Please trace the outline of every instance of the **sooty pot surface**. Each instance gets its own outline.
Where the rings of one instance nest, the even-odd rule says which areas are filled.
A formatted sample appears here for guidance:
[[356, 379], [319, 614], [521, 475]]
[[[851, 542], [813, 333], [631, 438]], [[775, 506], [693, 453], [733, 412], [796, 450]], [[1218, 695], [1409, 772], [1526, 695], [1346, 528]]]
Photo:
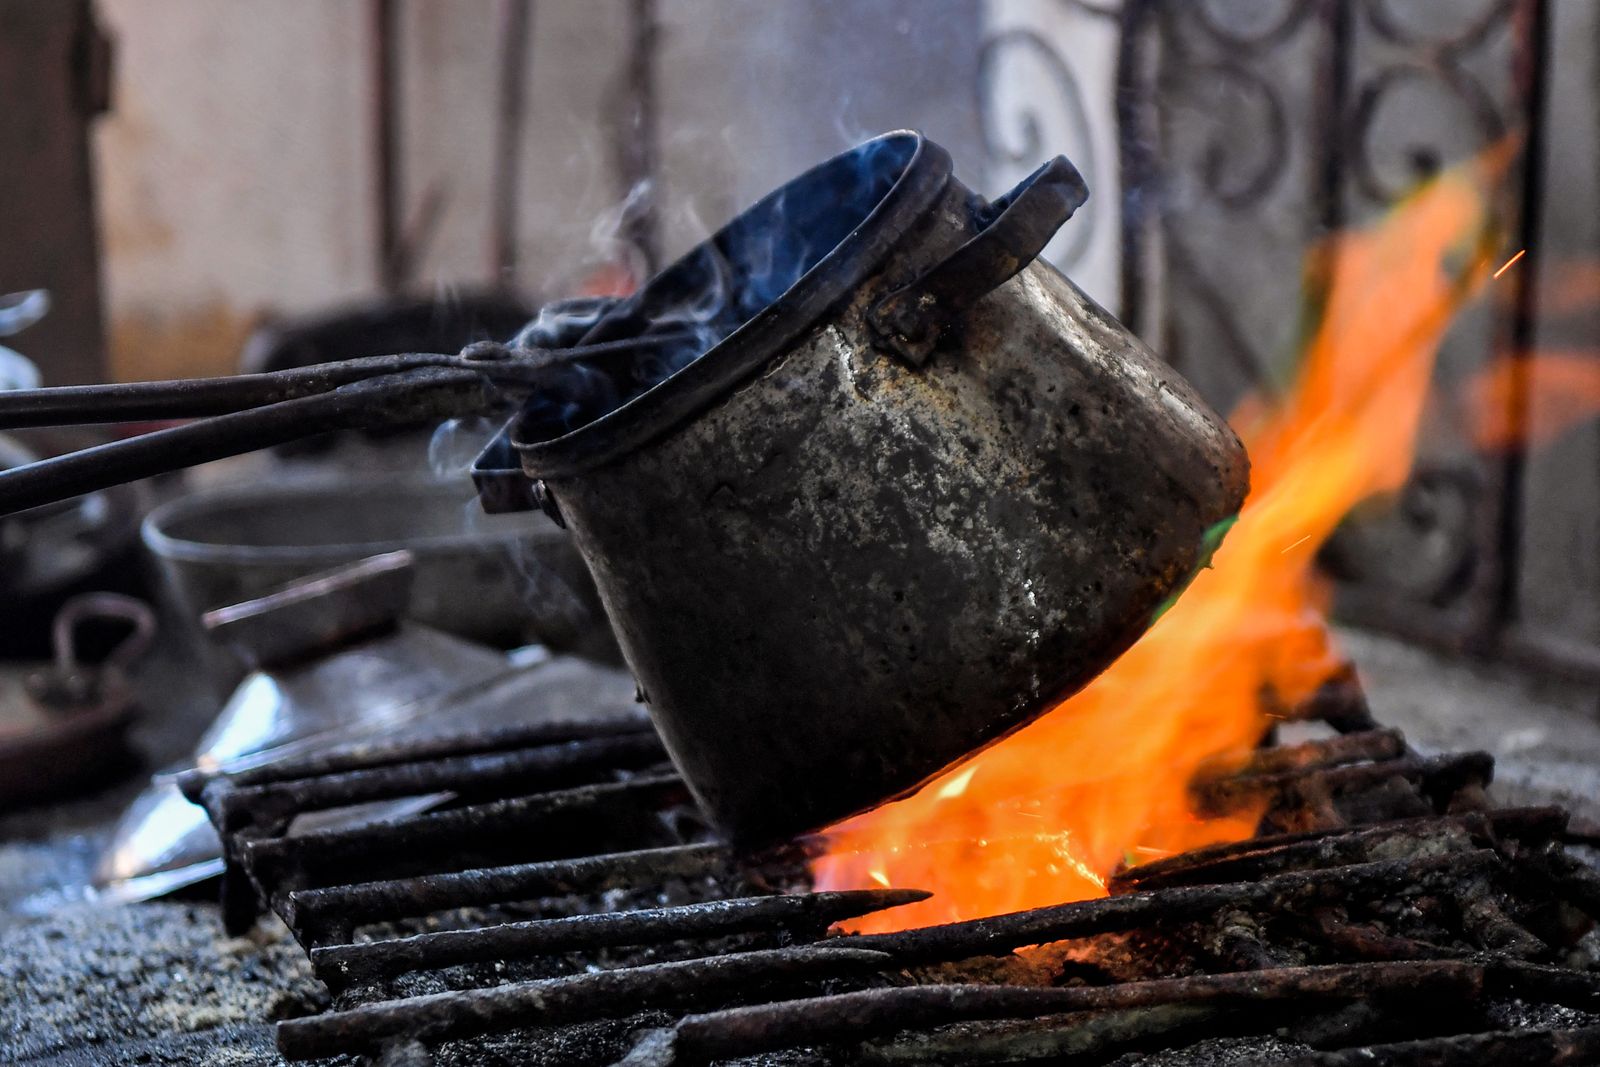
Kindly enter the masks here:
[[[747, 292], [752, 224], [814, 232], [814, 213], [846, 211], [843, 238], [793, 257], [782, 294], [753, 315], [736, 306], [733, 327], [707, 315], [709, 349], [609, 413], [526, 413], [514, 432], [525, 469], [574, 533], [670, 752], [708, 812], [733, 841], [752, 847], [820, 826], [901, 794], [1058, 704], [1119, 656], [1204, 561], [1208, 534], [1242, 504], [1248, 467], [1239, 441], [1176, 373], [1047, 263], [1032, 259], [1048, 231], [1017, 241], [1017, 218], [1044, 203], [1040, 185], [988, 204], [951, 177], [948, 155], [916, 134], [891, 134], [827, 163], [771, 196], [595, 326], [589, 341], [663, 317], [682, 323], [685, 297], [687, 272], [703, 276], [709, 254], [726, 292]], [[935, 319], [910, 357], [884, 322], [884, 299], [959, 261], [970, 276], [926, 286], [910, 304]], [[816, 204], [829, 182], [841, 190]]]

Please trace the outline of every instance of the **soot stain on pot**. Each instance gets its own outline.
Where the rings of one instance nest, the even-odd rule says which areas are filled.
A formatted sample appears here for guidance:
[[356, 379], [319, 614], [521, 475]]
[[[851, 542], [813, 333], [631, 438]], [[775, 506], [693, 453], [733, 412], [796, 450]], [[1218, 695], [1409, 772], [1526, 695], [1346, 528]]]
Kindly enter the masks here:
[[1001, 738], [1082, 684], [1138, 635], [1175, 578], [1195, 562], [1195, 539], [1184, 537], [1231, 488], [1207, 485], [1197, 494], [1161, 500], [1170, 480], [1215, 479], [1219, 460], [1172, 455], [1227, 445], [1207, 410], [1147, 395], [1172, 375], [1125, 333], [1103, 329], [1079, 291], [1038, 263], [981, 300], [917, 369], [877, 350], [865, 314], [875, 291], [902, 284], [967, 240], [974, 224], [967, 195], [954, 186], [900, 238], [887, 266], [689, 419], [555, 486], [600, 584], [671, 750], [715, 817], [741, 844], [831, 819], [915, 787], [956, 758]]

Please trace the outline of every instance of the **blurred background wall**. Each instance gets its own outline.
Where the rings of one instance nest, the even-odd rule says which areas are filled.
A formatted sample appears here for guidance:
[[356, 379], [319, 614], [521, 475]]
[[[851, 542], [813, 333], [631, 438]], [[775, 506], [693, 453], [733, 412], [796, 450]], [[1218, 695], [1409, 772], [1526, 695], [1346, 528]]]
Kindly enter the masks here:
[[[100, 0], [99, 15], [117, 46], [114, 106], [95, 131], [96, 171], [103, 206], [111, 371], [125, 379], [227, 371], [248, 331], [266, 316], [312, 310], [380, 290], [372, 4], [356, 0], [196, 3], [191, 0]], [[664, 0], [648, 6], [655, 36], [649, 62], [658, 158], [652, 170], [664, 254], [682, 251], [750, 199], [861, 137], [899, 126], [917, 126], [949, 145], [967, 172], [982, 161], [973, 103], [977, 40], [984, 14], [977, 0], [860, 0], [822, 5], [731, 0]], [[618, 258], [617, 225], [635, 178], [625, 172], [639, 4], [627, 0], [533, 4], [525, 49], [512, 282], [538, 297], [566, 293]], [[402, 286], [412, 291], [494, 284], [492, 199], [499, 64], [505, 26], [501, 0], [399, 0], [393, 9], [397, 213], [401, 234], [418, 246]]]
[[[27, 338], [54, 381], [226, 373], [256, 326], [387, 293], [460, 293], [497, 286], [531, 300], [627, 286], [801, 168], [883, 129], [917, 126], [948, 146], [969, 183], [998, 194], [1049, 155], [1064, 151], [1086, 172], [1093, 196], [1048, 252], [1088, 293], [1120, 312], [1221, 409], [1294, 373], [1306, 324], [1308, 252], [1331, 233], [1381, 217], [1415, 182], [1497, 143], [1516, 148], [1500, 198], [1507, 242], [1531, 245], [1530, 257], [1454, 325], [1434, 382], [1443, 402], [1502, 361], [1552, 353], [1593, 360], [1600, 323], [1600, 5], [1587, 0], [273, 0], [98, 0], [93, 9], [116, 57], [98, 79], [87, 1], [0, 0], [1, 40], [72, 60], [72, 77], [29, 79], [1, 64], [19, 140], [111, 105], [84, 136], [0, 164], [0, 193], [27, 203], [0, 258], [0, 291], [50, 284], [62, 309]], [[1331, 549], [1351, 615], [1457, 647], [1489, 645], [1552, 668], [1600, 677], [1600, 429], [1539, 403], [1527, 410], [1538, 448], [1485, 447], [1459, 409], [1442, 402], [1432, 409], [1415, 476], [1384, 519], [1353, 524]], [[1523, 376], [1532, 397], [1561, 399], [1570, 362], [1531, 360]], [[98, 197], [49, 195], [91, 182]], [[92, 284], [104, 279], [104, 330]]]

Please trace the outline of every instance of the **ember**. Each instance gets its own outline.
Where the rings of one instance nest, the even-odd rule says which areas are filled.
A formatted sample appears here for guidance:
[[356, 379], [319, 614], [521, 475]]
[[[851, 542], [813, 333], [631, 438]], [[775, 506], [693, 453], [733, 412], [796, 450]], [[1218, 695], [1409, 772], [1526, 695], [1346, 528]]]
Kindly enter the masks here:
[[1315, 261], [1331, 272], [1329, 296], [1294, 387], [1282, 400], [1256, 396], [1240, 405], [1231, 419], [1253, 458], [1253, 488], [1242, 512], [1204, 574], [1109, 671], [1046, 717], [900, 801], [847, 821], [832, 830], [829, 852], [814, 863], [818, 887], [915, 886], [935, 892], [929, 901], [857, 919], [851, 928], [873, 932], [961, 919], [1104, 895], [1107, 878], [1125, 864], [1251, 835], [1262, 812], [1249, 802], [1218, 814], [1196, 815], [1189, 783], [1208, 762], [1242, 759], [1284, 710], [1308, 699], [1342, 669], [1326, 626], [1327, 590], [1313, 568], [1317, 550], [1351, 509], [1366, 498], [1398, 489], [1408, 473], [1438, 343], [1454, 314], [1489, 276], [1491, 224], [1484, 206], [1495, 158], [1490, 154], [1424, 185], [1373, 229], [1339, 236]]

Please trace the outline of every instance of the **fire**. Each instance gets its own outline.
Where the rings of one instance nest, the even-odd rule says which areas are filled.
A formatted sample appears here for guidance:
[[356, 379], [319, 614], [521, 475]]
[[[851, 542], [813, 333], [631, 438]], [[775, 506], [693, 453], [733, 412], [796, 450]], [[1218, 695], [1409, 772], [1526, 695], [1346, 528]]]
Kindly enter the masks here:
[[931, 782], [914, 795], [842, 823], [828, 832], [828, 852], [813, 865], [818, 888], [858, 888], [867, 882], [929, 889], [932, 899], [858, 921], [852, 928], [872, 932], [970, 918], [1105, 894], [1107, 877], [1119, 866], [1252, 834], [1260, 812], [1250, 810], [1204, 819], [1192, 813], [1188, 784], [1202, 763], [1241, 757], [1257, 743], [1276, 712], [1308, 697], [1341, 667], [1326, 624], [1327, 591], [1312, 567], [1319, 546], [1358, 501], [1399, 488], [1408, 473], [1438, 343], [1454, 313], [1489, 276], [1487, 189], [1494, 168], [1488, 159], [1448, 172], [1422, 187], [1370, 230], [1341, 235], [1313, 259], [1331, 285], [1294, 387], [1281, 399], [1251, 398], [1232, 418], [1252, 457], [1253, 490], [1209, 568], [1109, 671], [1040, 720]]
[[1517, 252], [1493, 273], [1492, 278], [1497, 280], [1501, 277], [1517, 263], [1526, 253], [1526, 249], [1517, 250]]
[[1521, 359], [1505, 358], [1493, 362], [1481, 373], [1468, 380], [1458, 397], [1473, 441], [1481, 450], [1490, 451], [1547, 442], [1600, 411], [1600, 352], [1576, 351], [1538, 351]]

